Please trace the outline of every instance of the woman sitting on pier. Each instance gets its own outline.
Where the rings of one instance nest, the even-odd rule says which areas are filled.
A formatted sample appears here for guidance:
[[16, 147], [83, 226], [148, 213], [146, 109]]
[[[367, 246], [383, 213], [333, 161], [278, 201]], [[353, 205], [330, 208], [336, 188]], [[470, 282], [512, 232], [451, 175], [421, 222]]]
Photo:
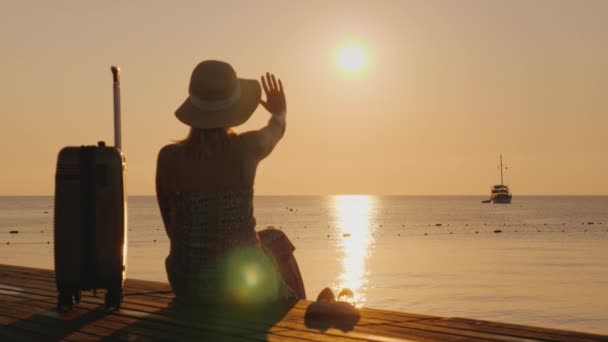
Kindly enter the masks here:
[[[256, 222], [253, 213], [253, 188], [258, 163], [270, 154], [285, 132], [286, 104], [282, 83], [268, 72], [261, 80], [267, 101], [261, 100], [261, 87], [257, 80], [238, 79], [232, 67], [227, 63], [216, 61], [204, 61], [194, 69], [189, 86], [190, 97], [175, 112], [178, 119], [191, 127], [189, 135], [184, 140], [163, 147], [158, 156], [156, 179], [157, 198], [165, 228], [170, 240], [170, 253], [166, 260], [167, 275], [179, 303], [211, 302], [258, 303], [284, 299], [305, 299], [305, 293], [300, 271], [293, 255], [294, 247], [282, 231], [274, 229], [255, 231]], [[230, 128], [244, 123], [252, 115], [259, 103], [272, 114], [268, 124], [260, 130], [237, 134]]]

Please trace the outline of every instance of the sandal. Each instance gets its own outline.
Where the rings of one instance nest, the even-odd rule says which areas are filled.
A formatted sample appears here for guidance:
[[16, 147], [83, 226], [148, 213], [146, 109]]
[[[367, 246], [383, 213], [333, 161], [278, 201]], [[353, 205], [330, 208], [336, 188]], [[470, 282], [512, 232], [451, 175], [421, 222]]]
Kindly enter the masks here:
[[[316, 301], [309, 305], [306, 314], [314, 316], [329, 317], [359, 316], [359, 313], [355, 306], [354, 295], [350, 289], [345, 288], [338, 294], [338, 300], [337, 302], [331, 289], [325, 287], [319, 294]], [[346, 298], [346, 300], [341, 300], [342, 298]]]
[[334, 303], [336, 302], [335, 297], [331, 289], [327, 287], [321, 291], [317, 297], [317, 302]]
[[[305, 322], [306, 326], [318, 329], [324, 331], [333, 326], [343, 331], [349, 331], [356, 325], [360, 317], [360, 312], [355, 308], [354, 294], [350, 289], [346, 288], [339, 293], [337, 302], [331, 289], [325, 288], [319, 294], [316, 301], [312, 303], [307, 307], [305, 315]], [[340, 299], [345, 298], [345, 300]]]
[[[343, 288], [340, 292], [338, 296], [338, 301], [341, 302], [345, 302], [355, 306], [355, 301], [354, 294], [351, 290], [347, 288]], [[345, 300], [341, 300], [341, 298], [345, 298], [344, 297], [348, 298]]]

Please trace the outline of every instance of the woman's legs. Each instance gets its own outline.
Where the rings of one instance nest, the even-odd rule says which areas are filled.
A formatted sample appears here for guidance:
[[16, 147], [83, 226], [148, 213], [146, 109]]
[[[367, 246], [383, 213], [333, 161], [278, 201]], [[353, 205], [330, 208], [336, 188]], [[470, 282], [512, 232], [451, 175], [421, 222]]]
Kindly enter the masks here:
[[258, 234], [262, 247], [276, 260], [279, 270], [285, 283], [295, 292], [299, 299], [306, 299], [306, 296], [302, 277], [296, 260], [293, 254], [295, 248], [288, 238], [285, 233], [279, 230], [270, 228], [259, 231]]

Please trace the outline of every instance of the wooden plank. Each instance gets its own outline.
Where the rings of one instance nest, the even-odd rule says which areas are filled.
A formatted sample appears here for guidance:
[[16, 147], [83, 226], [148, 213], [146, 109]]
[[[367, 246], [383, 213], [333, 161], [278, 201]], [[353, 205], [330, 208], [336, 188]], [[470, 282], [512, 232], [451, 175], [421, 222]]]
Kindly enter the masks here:
[[[314, 340], [322, 340], [326, 339], [322, 337], [323, 335], [318, 333], [317, 334], [313, 334], [308, 336], [308, 337], [313, 339]], [[301, 327], [301, 323], [298, 324], [289, 324], [288, 326], [291, 328], [297, 327]], [[296, 319], [299, 319], [300, 322], [304, 321], [303, 320], [302, 314], [296, 316]], [[298, 334], [301, 336], [304, 334], [310, 334], [307, 332], [303, 332]], [[49, 293], [50, 294], [54, 295], [54, 291]], [[282, 334], [282, 336], [284, 335], [286, 336], [290, 336], [287, 334]], [[336, 339], [336, 335], [332, 338]], [[275, 333], [279, 334], [278, 332]]]
[[[303, 312], [297, 312], [289, 311], [285, 317], [280, 321], [276, 323], [276, 327], [283, 327], [289, 329], [302, 329], [307, 330], [303, 327], [303, 323], [304, 319], [303, 316]], [[314, 334], [307, 337], [311, 338], [313, 337], [318, 340], [324, 340], [324, 338]], [[340, 338], [343, 334], [335, 335], [335, 333], [333, 338]], [[299, 335], [305, 335], [309, 333], [305, 331]], [[86, 296], [82, 300], [86, 302]], [[295, 335], [292, 332], [291, 335]], [[281, 333], [276, 332], [280, 335]], [[369, 340], [369, 335], [367, 339]], [[376, 338], [372, 340], [377, 340]]]
[[356, 328], [355, 330], [343, 331], [339, 329], [332, 327], [323, 330], [319, 330], [312, 328], [308, 328], [300, 323], [299, 325], [295, 326], [291, 329], [278, 332], [275, 334], [283, 336], [290, 336], [309, 339], [316, 341], [333, 341], [342, 338], [349, 338], [349, 341], [355, 340], [362, 341], [385, 342], [389, 342], [406, 341], [410, 339], [404, 336], [395, 337], [397, 336], [385, 336], [381, 334], [378, 334], [376, 330], [372, 332], [363, 332]]
[[556, 341], [574, 341], [578, 339], [582, 341], [601, 341], [608, 342], [608, 336], [603, 335], [555, 329], [505, 323], [500, 323], [488, 321], [460, 318], [435, 318], [436, 322], [447, 321], [450, 326], [459, 326], [462, 324], [467, 325], [470, 329], [474, 329], [480, 331], [495, 331], [493, 332], [503, 331], [511, 333], [532, 333], [537, 334], [540, 336], [549, 336]]
[[[46, 317], [51, 329], [53, 329], [58, 325], [71, 327], [71, 330], [75, 330], [74, 326], [78, 327], [79, 323], [77, 320], [72, 319], [68, 321], [60, 316], [55, 312], [54, 307], [49, 308], [48, 306], [41, 305], [37, 303], [30, 303], [27, 308], [13, 305], [9, 308], [14, 312], [23, 312], [28, 314], [21, 317], [22, 320], [30, 320], [31, 315], [33, 317], [32, 310], [36, 316]], [[97, 335], [106, 337], [111, 335], [116, 337], [117, 336], [116, 332], [122, 331], [131, 324], [136, 322], [138, 320], [127, 321], [129, 320], [116, 320], [108, 319], [114, 315], [108, 314], [105, 315], [101, 314], [100, 316], [92, 320], [86, 324], [94, 329], [97, 328], [95, 334]], [[154, 334], [151, 333], [147, 335], [140, 332], [136, 332], [134, 337], [142, 336], [154, 337]], [[90, 314], [90, 310], [75, 310], [80, 312], [80, 316], [86, 313]], [[129, 334], [122, 334], [124, 340], [124, 337], [129, 337]], [[6, 310], [6, 307], [0, 310], [0, 315], [2, 310]], [[132, 330], [127, 332], [133, 335]], [[80, 332], [83, 329], [78, 328]]]
[[[208, 336], [213, 335], [216, 339], [220, 336], [225, 336], [225, 340], [231, 337], [221, 333], [226, 332], [233, 333], [238, 330], [234, 324], [221, 330], [222, 326], [207, 326], [212, 328], [213, 331], [199, 329], [201, 326], [200, 322], [196, 322], [196, 324], [179, 324], [171, 318], [142, 312], [123, 310], [112, 313], [112, 316], [119, 316], [120, 321], [125, 317], [137, 319], [137, 324], [146, 325], [140, 322], [145, 322], [150, 321], [150, 324], [147, 324], [148, 327], [152, 328], [156, 335], [163, 333], [168, 336], [177, 336], [181, 335], [186, 336]], [[89, 310], [105, 312], [102, 308], [102, 302], [100, 301], [95, 305], [85, 302], [80, 304], [77, 308]], [[140, 313], [133, 315], [123, 314], [126, 312], [124, 311]], [[243, 334], [250, 333], [249, 329], [243, 331], [239, 331]]]
[[21, 330], [4, 323], [3, 322], [2, 317], [0, 317], [0, 341], [26, 342], [33, 341], [38, 341], [43, 340], [43, 336], [31, 333], [27, 331]]
[[419, 321], [411, 322], [402, 322], [389, 324], [380, 326], [381, 329], [392, 329], [392, 327], [415, 329], [420, 331], [446, 333], [450, 335], [483, 339], [495, 341], [508, 342], [518, 342], [529, 341], [530, 336], [520, 336], [497, 334], [493, 332], [483, 332], [466, 329], [460, 329], [457, 327], [437, 325], [428, 324], [424, 324], [424, 319]]
[[473, 324], [456, 322], [449, 319], [436, 318], [434, 319], [424, 320], [415, 322], [421, 326], [427, 326], [427, 329], [435, 329], [438, 327], [443, 328], [458, 329], [464, 331], [471, 331], [477, 333], [487, 333], [499, 336], [504, 339], [512, 338], [516, 340], [541, 339], [549, 339], [552, 341], [589, 341], [586, 339], [568, 337], [548, 331], [541, 333], [524, 329], [511, 328], [507, 329], [502, 327], [492, 328], [485, 328], [477, 329]]
[[[97, 310], [100, 314], [100, 319], [89, 324], [91, 326], [86, 328], [91, 332], [92, 329], [98, 328], [106, 331], [96, 331], [97, 335], [106, 337], [110, 336], [114, 338], [119, 337], [116, 332], [120, 332], [123, 334], [120, 339], [124, 339], [124, 332], [134, 333], [138, 335], [144, 335], [156, 338], [162, 336], [172, 340], [179, 336], [186, 337], [208, 338], [212, 340], [246, 341], [245, 339], [207, 331], [199, 331], [195, 329], [185, 329], [173, 325], [167, 326], [164, 330], [160, 322], [149, 323], [132, 317], [128, 317], [132, 321], [125, 321], [125, 316], [116, 319], [112, 319], [117, 316], [116, 312], [108, 313], [99, 309], [102, 307], [98, 305], [94, 308], [86, 308], [85, 312], [91, 312]], [[59, 314], [50, 309], [48, 304], [40, 309], [47, 312], [37, 312], [37, 315], [52, 317], [56, 321], [61, 322]], [[31, 314], [32, 307], [30, 306], [26, 314], [19, 318], [24, 318]], [[150, 330], [144, 333], [146, 325]], [[72, 319], [69, 324], [75, 323]], [[118, 327], [114, 322], [120, 323]], [[80, 306], [79, 309], [85, 309]], [[135, 325], [130, 324], [135, 322]]]
[[115, 327], [110, 327], [100, 323], [103, 318], [106, 314], [100, 311], [82, 310], [76, 310], [72, 312], [69, 319], [60, 319], [54, 309], [46, 307], [41, 309], [34, 303], [30, 303], [26, 306], [16, 305], [6, 305], [0, 308], [0, 315], [7, 316], [17, 319], [16, 322], [27, 322], [41, 326], [39, 331], [44, 331], [47, 336], [56, 339], [62, 338], [64, 336], [69, 336], [71, 332], [76, 330], [82, 332], [95, 336], [94, 340], [98, 337], [107, 337], [116, 331]]
[[[374, 310], [364, 311], [360, 318], [358, 325], [375, 324], [392, 322], [396, 320], [399, 321], [405, 321], [417, 319], [421, 317], [428, 317], [430, 316], [414, 315], [405, 315], [397, 316], [390, 314], [392, 313], [387, 314]], [[164, 299], [153, 298], [155, 300], [151, 301], [142, 300], [145, 299], [153, 299], [146, 296], [142, 295], [135, 299], [127, 295], [125, 298], [125, 302], [136, 303], [136, 304], [147, 305], [154, 307], [166, 307], [168, 300], [163, 298]], [[306, 307], [311, 303], [306, 301], [300, 301], [292, 308], [293, 309], [289, 312], [303, 310], [297, 318], [302, 322]], [[30, 285], [43, 281], [43, 280], [34, 279], [36, 280], [30, 281]], [[129, 290], [128, 286], [126, 289]]]
[[72, 313], [73, 317], [61, 315], [55, 311], [56, 291], [53, 271], [7, 265], [0, 265], [0, 338], [28, 341], [45, 339], [86, 340], [112, 339], [121, 340], [179, 339], [192, 340], [196, 339], [240, 341], [342, 341], [346, 342], [365, 341], [387, 342], [404, 341], [521, 341], [525, 340], [548, 341], [608, 341], [608, 336], [526, 326], [456, 318], [452, 319], [367, 308], [359, 309], [360, 317], [349, 326], [345, 326], [343, 321], [307, 321], [303, 318], [311, 302], [302, 300], [287, 306], [261, 310], [252, 306], [223, 308], [209, 305], [203, 310], [178, 310], [171, 304], [173, 297], [169, 284], [140, 280], [128, 279], [125, 283], [125, 297], [120, 311], [107, 312], [103, 308], [103, 290], [96, 296], [84, 292], [82, 301]]
[[[212, 323], [202, 322], [185, 316], [185, 320], [190, 324], [186, 325], [180, 321], [179, 322], [172, 317], [158, 314], [157, 310], [144, 307], [143, 312], [141, 307], [135, 307], [132, 305], [126, 305], [127, 311], [122, 309], [115, 314], [127, 312], [131, 313], [135, 312], [139, 314], [131, 315], [143, 320], [152, 319], [157, 328], [161, 328], [158, 324], [169, 324], [168, 331], [178, 331], [185, 326], [190, 328], [195, 327], [203, 327], [216, 331], [233, 333], [237, 332], [246, 335], [255, 332], [264, 331], [263, 325], [257, 324], [248, 325], [249, 329], [244, 329], [242, 322], [232, 320], [214, 319]], [[92, 297], [88, 298], [85, 296], [77, 307], [82, 307], [89, 304], [96, 304], [94, 308], [88, 307], [92, 310], [102, 310], [103, 299]], [[54, 298], [46, 298], [46, 303], [54, 305]], [[186, 333], [183, 335], [193, 335], [193, 333]], [[29, 296], [29, 294], [22, 294], [25, 296]]]
[[[54, 327], [52, 330], [48, 329], [43, 325], [38, 322], [28, 320], [24, 320], [13, 317], [9, 317], [15, 320], [6, 327], [8, 327], [17, 330], [25, 331], [29, 334], [39, 335], [40, 337], [33, 340], [56, 340], [62, 338], [66, 338], [70, 340], [69, 336], [78, 336], [76, 340], [89, 341], [98, 341], [102, 339], [102, 337], [87, 332], [77, 331], [76, 335], [73, 329], [64, 329], [61, 327]], [[0, 317], [7, 317], [2, 314], [1, 313]]]
[[[366, 314], [361, 316], [388, 321], [396, 321], [401, 320], [408, 321], [423, 318], [430, 318], [435, 316], [414, 314], [392, 311], [381, 310], [368, 308], [361, 308], [360, 311]], [[142, 280], [127, 279], [125, 283], [125, 291], [128, 296], [129, 292], [135, 290], [139, 293], [146, 291], [151, 292], [161, 291], [162, 292], [172, 290], [168, 284]], [[48, 285], [54, 287], [54, 272], [51, 270], [33, 269], [29, 268], [24, 270], [20, 268], [16, 267], [12, 269], [19, 274], [23, 274], [32, 276], [36, 279], [43, 275], [43, 280], [49, 280], [53, 283]], [[159, 294], [153, 297], [163, 297], [168, 299], [172, 299], [173, 295]], [[307, 301], [301, 301], [304, 308], [313, 302]], [[372, 324], [379, 322], [370, 322]], [[0, 268], [0, 272], [2, 272], [2, 268]]]

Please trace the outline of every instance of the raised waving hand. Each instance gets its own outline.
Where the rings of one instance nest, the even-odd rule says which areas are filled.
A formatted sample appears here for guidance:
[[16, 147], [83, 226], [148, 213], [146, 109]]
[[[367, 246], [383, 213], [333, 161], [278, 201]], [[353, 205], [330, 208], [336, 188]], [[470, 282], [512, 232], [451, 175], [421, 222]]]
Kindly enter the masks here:
[[269, 111], [273, 115], [286, 115], [286, 102], [285, 95], [282, 83], [280, 79], [276, 79], [274, 74], [271, 74], [267, 72], [266, 75], [262, 75], [261, 80], [262, 85], [264, 92], [266, 95], [266, 101], [261, 99], [260, 102], [265, 109]]

